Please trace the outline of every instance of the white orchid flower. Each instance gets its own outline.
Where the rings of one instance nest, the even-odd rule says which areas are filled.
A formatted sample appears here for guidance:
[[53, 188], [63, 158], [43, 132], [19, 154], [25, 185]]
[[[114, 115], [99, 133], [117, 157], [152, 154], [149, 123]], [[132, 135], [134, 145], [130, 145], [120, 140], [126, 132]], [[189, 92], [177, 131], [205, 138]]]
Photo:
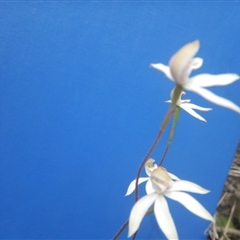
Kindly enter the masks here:
[[[152, 185], [149, 177], [153, 170], [158, 168], [157, 164], [153, 164], [155, 160], [151, 158], [146, 162], [145, 166], [145, 170], [148, 177], [140, 177], [138, 183], [138, 185], [144, 182], [147, 182], [145, 186], [145, 189], [147, 194], [152, 193]], [[125, 195], [126, 196], [130, 195], [135, 190], [136, 184], [136, 179], [130, 183], [130, 184]], [[173, 174], [169, 173], [168, 173], [172, 179], [177, 180], [179, 180], [179, 178]]]
[[[138, 229], [143, 218], [147, 212], [149, 208], [153, 205], [155, 217], [160, 228], [167, 238], [168, 239], [174, 240], [178, 239], [177, 231], [166, 200], [165, 197], [172, 199], [180, 203], [190, 211], [196, 215], [204, 219], [214, 222], [214, 219], [208, 211], [195, 199], [190, 195], [182, 191], [185, 191], [202, 194], [208, 193], [209, 191], [194, 183], [188, 181], [182, 180], [178, 180], [174, 181], [166, 170], [165, 168], [159, 167], [155, 168], [154, 165], [150, 173], [149, 180], [151, 184], [148, 190], [148, 194], [137, 201], [133, 207], [130, 214], [129, 221], [129, 226], [128, 237], [131, 237]], [[147, 163], [152, 165], [152, 162]]]
[[[181, 95], [180, 95], [178, 100], [176, 104], [178, 106], [183, 109], [191, 115], [196, 118], [202, 121], [206, 122], [206, 120], [201, 116], [192, 109], [194, 109], [202, 111], [209, 111], [213, 109], [211, 108], [206, 108], [198, 106], [199, 105], [192, 104], [190, 99], [187, 99], [183, 100], [180, 98], [186, 94], [186, 93], [182, 91]], [[173, 94], [174, 88], [171, 92], [170, 97], [171, 95], [171, 99], [173, 98]], [[167, 100], [166, 103], [172, 103], [172, 100]]]
[[166, 77], [173, 81], [187, 90], [192, 91], [198, 94], [207, 100], [215, 104], [223, 107], [228, 108], [240, 114], [240, 107], [235, 104], [229, 100], [219, 96], [204, 88], [206, 87], [219, 86], [224, 86], [232, 83], [240, 79], [239, 75], [232, 73], [215, 75], [209, 74], [200, 74], [190, 78], [189, 76], [192, 70], [199, 68], [202, 64], [203, 60], [200, 58], [193, 58], [199, 49], [199, 41], [195, 41], [185, 45], [176, 53], [171, 58], [168, 66], [160, 63], [156, 64], [151, 64], [150, 66], [164, 73]]

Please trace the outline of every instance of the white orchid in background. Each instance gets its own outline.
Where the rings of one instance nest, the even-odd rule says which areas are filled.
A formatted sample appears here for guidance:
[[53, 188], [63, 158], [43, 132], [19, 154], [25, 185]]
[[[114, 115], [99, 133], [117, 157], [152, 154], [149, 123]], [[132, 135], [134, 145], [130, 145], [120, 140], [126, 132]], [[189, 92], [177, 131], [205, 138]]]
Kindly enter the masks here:
[[174, 181], [166, 170], [166, 169], [152, 165], [154, 159], [150, 159], [147, 164], [150, 170], [148, 173], [149, 175], [149, 181], [151, 185], [149, 184], [148, 190], [148, 194], [137, 201], [133, 207], [130, 214], [129, 221], [129, 226], [128, 237], [131, 237], [138, 229], [143, 218], [147, 212], [150, 207], [154, 204], [154, 213], [158, 224], [160, 228], [167, 238], [168, 239], [174, 240], [178, 239], [177, 231], [166, 200], [165, 197], [172, 199], [179, 202], [184, 206], [190, 211], [196, 215], [207, 220], [214, 222], [214, 219], [208, 211], [195, 199], [190, 195], [182, 191], [185, 191], [202, 194], [208, 193], [209, 191], [194, 183], [188, 181], [182, 180], [178, 180]]
[[185, 45], [176, 53], [171, 58], [168, 66], [160, 63], [156, 64], [151, 64], [150, 66], [164, 73], [166, 77], [173, 81], [187, 90], [192, 91], [198, 94], [207, 100], [211, 102], [220, 106], [228, 108], [240, 114], [240, 107], [235, 104], [229, 100], [219, 96], [204, 88], [205, 87], [220, 86], [224, 86], [232, 83], [240, 79], [239, 75], [232, 73], [215, 75], [209, 74], [200, 74], [190, 78], [189, 76], [192, 70], [199, 68], [202, 64], [203, 60], [200, 58], [193, 58], [199, 49], [199, 41], [195, 41]]
[[[186, 94], [186, 93], [182, 91], [181, 95], [180, 95], [178, 100], [176, 104], [178, 106], [183, 109], [191, 115], [196, 118], [202, 121], [206, 122], [206, 120], [201, 116], [192, 109], [194, 109], [202, 111], [209, 111], [213, 109], [211, 108], [206, 108], [198, 106], [199, 105], [192, 104], [190, 99], [187, 99], [183, 100], [180, 98]], [[171, 98], [172, 99], [173, 95], [174, 88], [171, 92], [170, 96]], [[167, 100], [166, 103], [172, 103], [172, 100], [171, 100]]]

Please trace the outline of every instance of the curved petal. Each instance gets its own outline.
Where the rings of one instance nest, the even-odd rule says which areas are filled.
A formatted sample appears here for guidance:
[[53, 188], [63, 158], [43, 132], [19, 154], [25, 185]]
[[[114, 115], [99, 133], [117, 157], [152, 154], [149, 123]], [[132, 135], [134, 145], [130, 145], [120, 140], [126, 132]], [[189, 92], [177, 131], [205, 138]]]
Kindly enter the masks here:
[[189, 107], [188, 103], [184, 103], [186, 104], [182, 104], [179, 106], [191, 115], [196, 118], [202, 121], [206, 122], [206, 120], [192, 109]]
[[149, 158], [147, 162], [145, 164], [145, 171], [148, 176], [150, 176], [150, 174], [151, 174], [153, 170], [157, 168], [157, 165], [153, 163], [156, 161], [152, 158]]
[[213, 108], [209, 108], [201, 107], [197, 105], [190, 103], [188, 105], [190, 108], [202, 111], [211, 111], [212, 109]]
[[167, 202], [165, 198], [161, 195], [159, 195], [156, 200], [154, 206], [154, 211], [156, 219], [160, 228], [167, 238], [168, 239], [174, 239], [174, 240], [178, 239], [178, 235], [177, 232], [173, 219], [169, 210]]
[[207, 74], [200, 74], [193, 77], [191, 77], [191, 82], [195, 85], [199, 86], [200, 87], [206, 87], [219, 86], [223, 86], [228, 85], [240, 79], [240, 77], [239, 75], [230, 73], [231, 74], [221, 74], [217, 75]]
[[203, 188], [199, 185], [189, 181], [183, 180], [178, 180], [173, 183], [173, 185], [168, 191], [172, 192], [173, 191], [186, 191], [195, 193], [204, 194], [209, 193], [210, 191], [204, 188]]
[[150, 194], [156, 191], [153, 189], [151, 181], [150, 180], [148, 181], [147, 182], [145, 186], [145, 189], [147, 194]]
[[138, 229], [143, 218], [150, 206], [151, 206], [158, 196], [158, 194], [157, 193], [153, 193], [149, 195], [147, 195], [138, 200], [133, 207], [130, 213], [129, 222], [129, 226], [128, 237], [131, 237]]
[[203, 59], [198, 57], [194, 58], [192, 61], [192, 65], [191, 66], [192, 70], [195, 70], [200, 68], [203, 64]]
[[174, 81], [180, 85], [184, 85], [188, 79], [189, 74], [192, 69], [192, 59], [199, 49], [199, 41], [195, 41], [185, 45], [176, 53], [173, 56], [170, 60], [169, 64], [171, 73], [173, 77]]
[[180, 180], [177, 176], [169, 172], [168, 173], [173, 180]]
[[173, 81], [174, 81], [171, 73], [170, 70], [169, 66], [164, 65], [164, 64], [159, 63], [157, 64], [150, 64], [150, 68], [151, 67], [160, 71], [164, 73], [167, 78]]
[[207, 100], [217, 105], [228, 108], [234, 111], [235, 111], [240, 114], [240, 107], [238, 106], [234, 103], [229, 100], [219, 96], [206, 89], [190, 84], [187, 84], [185, 87], [187, 90], [192, 91], [198, 94]]
[[163, 194], [167, 197], [179, 202], [180, 203], [190, 211], [196, 215], [204, 219], [214, 222], [214, 218], [212, 216], [198, 201], [188, 194], [183, 192], [167, 192]]
[[[136, 183], [136, 179], [132, 181], [129, 186], [125, 195], [126, 196], [130, 195], [135, 189]], [[149, 180], [149, 177], [143, 177], [145, 178], [140, 177], [138, 183], [138, 185], [141, 184], [141, 183], [146, 181]]]

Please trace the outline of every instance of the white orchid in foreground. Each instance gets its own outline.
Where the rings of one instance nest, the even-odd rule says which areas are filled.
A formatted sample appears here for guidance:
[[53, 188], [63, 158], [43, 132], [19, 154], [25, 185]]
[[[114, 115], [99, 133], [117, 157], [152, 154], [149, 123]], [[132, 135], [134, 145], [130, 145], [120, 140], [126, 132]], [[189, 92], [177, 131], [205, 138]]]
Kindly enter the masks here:
[[225, 74], [214, 75], [210, 74], [200, 74], [190, 78], [189, 76], [192, 70], [199, 68], [202, 64], [203, 60], [200, 58], [193, 58], [199, 49], [199, 41], [195, 41], [185, 45], [176, 53], [171, 58], [168, 66], [160, 63], [156, 64], [151, 64], [150, 66], [164, 73], [166, 77], [173, 81], [187, 90], [192, 91], [198, 94], [207, 100], [211, 102], [220, 106], [228, 108], [240, 114], [240, 107], [235, 104], [229, 100], [219, 96], [204, 88], [205, 87], [220, 86], [224, 86], [232, 83], [240, 79], [239, 75], [231, 73]]
[[149, 174], [149, 182], [152, 183], [148, 185], [148, 194], [137, 201], [133, 207], [130, 214], [129, 221], [129, 228], [128, 237], [131, 237], [138, 229], [143, 218], [150, 207], [154, 204], [154, 213], [158, 224], [160, 228], [167, 238], [168, 239], [174, 240], [178, 239], [177, 231], [166, 200], [165, 197], [167, 197], [179, 202], [184, 206], [190, 211], [200, 217], [210, 221], [214, 222], [214, 219], [211, 215], [198, 201], [188, 194], [182, 191], [194, 192], [193, 193], [205, 194], [209, 192], [209, 191], [194, 183], [187, 181], [183, 180], [179, 180], [173, 181], [169, 173], [163, 168], [156, 165], [152, 165], [154, 160], [150, 159], [145, 165], [148, 170], [147, 174]]
[[[206, 122], [206, 120], [201, 116], [192, 109], [194, 109], [202, 111], [209, 111], [213, 109], [211, 108], [206, 108], [198, 106], [199, 105], [192, 104], [190, 99], [187, 99], [183, 100], [180, 98], [186, 94], [185, 92], [182, 92], [176, 104], [178, 106], [183, 109], [191, 115], [196, 118], [202, 121]], [[172, 99], [173, 95], [174, 88], [171, 92], [171, 99]], [[167, 100], [166, 103], [172, 103], [172, 101], [173, 100]]]
[[[149, 177], [140, 177], [138, 183], [139, 184], [143, 183], [143, 182], [147, 181], [145, 188], [147, 194], [152, 193], [152, 185], [151, 180], [150, 182], [150, 176], [153, 170], [158, 168], [157, 164], [153, 164], [155, 160], [151, 158], [146, 162], [145, 167], [145, 171], [146, 173]], [[136, 183], [136, 179], [130, 183], [130, 184], [125, 195], [126, 196], [130, 195], [135, 189]], [[173, 174], [168, 172], [168, 173], [173, 180], [179, 180], [179, 178]]]

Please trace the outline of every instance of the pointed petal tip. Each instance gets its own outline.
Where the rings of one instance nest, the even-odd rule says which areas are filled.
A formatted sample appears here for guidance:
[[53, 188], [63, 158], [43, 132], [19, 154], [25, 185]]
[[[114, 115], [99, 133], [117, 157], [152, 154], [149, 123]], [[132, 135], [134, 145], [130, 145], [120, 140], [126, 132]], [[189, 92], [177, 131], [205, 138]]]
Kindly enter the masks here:
[[198, 40], [196, 40], [191, 43], [195, 46], [193, 47], [199, 48], [200, 46], [200, 41]]
[[240, 79], [240, 75], [236, 74], [233, 74], [233, 75], [237, 81], [238, 80]]
[[207, 89], [202, 87], [195, 86], [193, 87], [188, 87], [186, 88], [190, 91], [192, 91], [198, 94], [207, 100], [215, 104], [232, 110], [240, 114], [240, 106], [237, 105], [231, 101], [225, 98], [219, 96], [215, 94]]
[[135, 233], [131, 233], [129, 229], [127, 237], [129, 238]]
[[159, 63], [152, 63], [148, 66], [151, 68], [157, 68], [158, 64]]
[[157, 193], [151, 193], [153, 194], [146, 195], [138, 200], [134, 205], [130, 213], [129, 219], [128, 230], [128, 237], [132, 236], [139, 228], [140, 225], [146, 213], [149, 208], [154, 202], [156, 199], [158, 195]]

